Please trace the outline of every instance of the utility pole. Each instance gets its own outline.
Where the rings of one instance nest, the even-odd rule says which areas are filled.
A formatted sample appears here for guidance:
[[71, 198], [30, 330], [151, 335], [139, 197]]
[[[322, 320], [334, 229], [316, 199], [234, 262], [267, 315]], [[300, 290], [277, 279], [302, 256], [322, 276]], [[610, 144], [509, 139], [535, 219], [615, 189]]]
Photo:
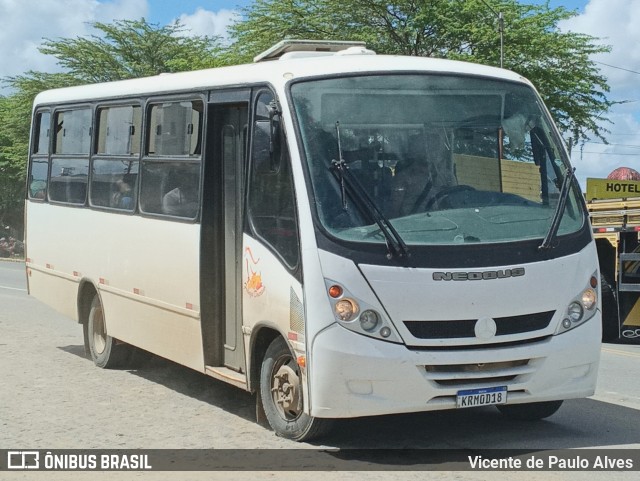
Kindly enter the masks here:
[[491, 12], [494, 16], [498, 18], [498, 29], [500, 36], [500, 67], [503, 68], [504, 52], [504, 20], [502, 12], [497, 12], [484, 0], [480, 0]]

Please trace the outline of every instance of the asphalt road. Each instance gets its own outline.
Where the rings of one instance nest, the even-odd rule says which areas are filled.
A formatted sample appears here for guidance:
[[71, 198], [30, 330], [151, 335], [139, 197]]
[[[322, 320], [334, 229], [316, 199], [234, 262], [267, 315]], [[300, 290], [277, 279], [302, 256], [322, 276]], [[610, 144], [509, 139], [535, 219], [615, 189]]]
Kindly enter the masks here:
[[[0, 449], [97, 449], [144, 448], [243, 449], [270, 448], [462, 449], [472, 451], [480, 449], [522, 449], [530, 451], [571, 448], [640, 448], [640, 346], [605, 344], [602, 348], [602, 359], [597, 394], [589, 399], [566, 401], [560, 411], [546, 420], [533, 424], [508, 420], [491, 407], [341, 421], [332, 434], [319, 444], [295, 443], [282, 439], [254, 422], [254, 397], [243, 391], [158, 357], [135, 371], [99, 370], [84, 356], [81, 327], [27, 295], [23, 263], [0, 262]], [[304, 479], [320, 479], [322, 472], [296, 472], [174, 473], [100, 473], [102, 479]], [[375, 471], [342, 473], [329, 478], [354, 479], [515, 479], [516, 473], [461, 472], [413, 472], [397, 473]], [[517, 473], [518, 479], [637, 479], [638, 471], [597, 473], [537, 472]], [[87, 479], [87, 473], [31, 473], [0, 472], [0, 479]]]

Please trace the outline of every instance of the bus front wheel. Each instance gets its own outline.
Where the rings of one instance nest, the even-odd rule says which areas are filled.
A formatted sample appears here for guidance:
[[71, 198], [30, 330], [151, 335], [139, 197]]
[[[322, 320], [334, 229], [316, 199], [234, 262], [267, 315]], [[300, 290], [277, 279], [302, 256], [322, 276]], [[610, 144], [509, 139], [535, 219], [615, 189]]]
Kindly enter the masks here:
[[496, 406], [500, 412], [510, 418], [525, 421], [537, 421], [548, 417], [554, 414], [562, 406], [563, 400], [553, 401], [527, 403], [523, 404], [501, 405]]
[[118, 341], [107, 334], [104, 313], [100, 300], [96, 293], [92, 301], [86, 325], [86, 338], [88, 342], [89, 352], [95, 365], [101, 368], [114, 368], [121, 367], [128, 361], [130, 352], [129, 345], [118, 343]]
[[303, 412], [303, 401], [302, 382], [300, 369], [284, 338], [278, 337], [267, 348], [261, 369], [260, 382], [260, 396], [264, 413], [269, 424], [276, 434], [282, 437], [298, 441], [303, 441], [318, 437], [326, 433], [330, 426], [330, 420], [315, 418]]

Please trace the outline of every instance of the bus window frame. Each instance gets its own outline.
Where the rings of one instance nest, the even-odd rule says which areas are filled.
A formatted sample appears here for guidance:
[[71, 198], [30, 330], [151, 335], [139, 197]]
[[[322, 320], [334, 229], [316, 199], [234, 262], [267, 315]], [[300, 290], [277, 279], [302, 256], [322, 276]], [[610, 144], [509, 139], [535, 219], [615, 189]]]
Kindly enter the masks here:
[[[35, 202], [44, 203], [48, 201], [49, 184], [51, 165], [51, 161], [53, 122], [53, 109], [48, 106], [40, 106], [33, 112], [31, 130], [34, 135], [30, 135], [29, 156], [29, 161], [28, 172], [26, 180], [25, 198]], [[33, 169], [34, 159], [46, 159], [47, 167], [45, 182], [44, 196], [40, 198], [32, 196], [30, 187]], [[35, 132], [40, 132], [42, 128], [42, 124], [38, 124], [39, 116], [45, 113], [49, 113], [49, 121], [48, 125], [49, 131], [49, 135], [46, 152], [35, 152], [36, 145], [38, 145], [39, 134], [36, 138]]]
[[[139, 197], [141, 178], [142, 151], [144, 144], [144, 127], [145, 118], [144, 111], [145, 97], [131, 97], [115, 100], [117, 101], [98, 101], [94, 103], [93, 120], [94, 128], [97, 133], [92, 137], [89, 170], [89, 180], [87, 200], [87, 207], [98, 211], [102, 211], [124, 215], [135, 215], [139, 213]], [[122, 160], [130, 161], [136, 159], [139, 167], [137, 172], [135, 186], [131, 186], [135, 192], [133, 209], [121, 209], [108, 206], [95, 205], [92, 201], [93, 182], [94, 170], [94, 161], [99, 160], [115, 161]], [[99, 113], [101, 109], [117, 108], [119, 107], [137, 107], [141, 109], [139, 152], [128, 156], [121, 154], [98, 153], [99, 133]]]
[[[84, 208], [88, 207], [89, 191], [91, 172], [91, 161], [93, 146], [93, 140], [95, 129], [95, 103], [80, 102], [82, 103], [63, 103], [53, 106], [51, 110], [51, 131], [49, 145], [49, 161], [47, 191], [46, 200], [53, 205], [58, 205], [76, 208]], [[54, 160], [59, 159], [79, 160], [87, 158], [87, 179], [84, 202], [80, 203], [75, 203], [51, 199], [51, 183], [53, 164]], [[89, 130], [89, 149], [87, 153], [56, 153], [56, 140], [55, 123], [59, 112], [88, 109], [90, 113], [91, 120]]]
[[[99, 134], [100, 123], [99, 120], [99, 112], [103, 109], [107, 109], [129, 107], [137, 107], [141, 109], [141, 116], [140, 129], [143, 129], [144, 117], [144, 98], [134, 97], [136, 98], [124, 99], [120, 99], [116, 101], [99, 101], [94, 104], [94, 120], [96, 132], [92, 139], [92, 146], [91, 153], [92, 157], [96, 156], [109, 158], [120, 157], [127, 157], [127, 154], [120, 154], [102, 153], [98, 152]], [[142, 157], [144, 130], [142, 130], [140, 134], [140, 139], [139, 152], [129, 154], [130, 157]]]
[[[143, 99], [142, 131], [141, 148], [138, 181], [137, 206], [134, 212], [143, 217], [169, 220], [175, 222], [194, 224], [201, 223], [203, 195], [204, 161], [207, 146], [206, 142], [208, 123], [207, 107], [208, 101], [208, 94], [204, 90], [195, 92], [148, 96]], [[142, 207], [141, 199], [142, 195], [143, 175], [145, 162], [150, 162], [154, 164], [182, 162], [186, 161], [192, 164], [199, 163], [198, 176], [198, 208], [194, 217], [185, 217], [156, 212], [145, 211]], [[199, 154], [166, 156], [148, 155], [148, 145], [150, 133], [150, 112], [153, 105], [165, 103], [178, 103], [186, 101], [200, 101], [203, 108], [201, 126], [201, 146]]]

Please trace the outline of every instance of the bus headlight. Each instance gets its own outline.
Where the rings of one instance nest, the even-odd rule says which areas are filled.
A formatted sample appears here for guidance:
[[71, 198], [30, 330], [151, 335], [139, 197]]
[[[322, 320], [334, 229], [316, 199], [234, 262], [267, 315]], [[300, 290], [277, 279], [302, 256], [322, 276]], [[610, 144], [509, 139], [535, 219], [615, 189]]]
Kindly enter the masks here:
[[[370, 337], [395, 343], [402, 343], [402, 339], [380, 304], [376, 302], [374, 293], [368, 295], [366, 291], [359, 296], [355, 296], [343, 285], [325, 278], [328, 298], [332, 307], [335, 319], [340, 326], [356, 333]], [[363, 296], [370, 301], [364, 300]]]
[[581, 301], [582, 305], [586, 310], [590, 310], [596, 307], [597, 303], [597, 295], [596, 291], [592, 288], [588, 288], [583, 291]]
[[335, 307], [336, 316], [343, 321], [349, 321], [353, 320], [358, 311], [358, 306], [356, 302], [351, 299], [341, 299], [336, 302]]
[[596, 309], [598, 300], [597, 287], [597, 271], [589, 280], [585, 288], [573, 299], [569, 303], [555, 334], [559, 334], [568, 331], [582, 324], [592, 318], [598, 310]]
[[379, 322], [379, 315], [373, 310], [367, 310], [362, 312], [360, 316], [360, 323], [362, 328], [366, 331], [370, 331], [374, 330], [377, 326]]
[[577, 302], [574, 302], [569, 305], [568, 310], [568, 315], [572, 322], [577, 323], [575, 322], [580, 322], [583, 316], [584, 312], [582, 305]]

